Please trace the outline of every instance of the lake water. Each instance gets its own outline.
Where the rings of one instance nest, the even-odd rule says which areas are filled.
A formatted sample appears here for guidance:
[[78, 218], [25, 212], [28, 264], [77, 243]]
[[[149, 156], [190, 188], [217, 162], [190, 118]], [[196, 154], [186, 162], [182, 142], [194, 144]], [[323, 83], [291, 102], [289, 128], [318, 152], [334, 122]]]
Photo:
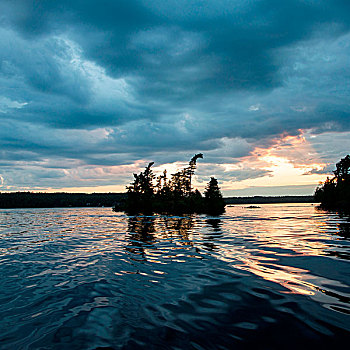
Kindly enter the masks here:
[[106, 208], [32, 209], [0, 210], [0, 349], [267, 349], [319, 349], [338, 346], [350, 341], [350, 223], [348, 218], [318, 210], [310, 204], [271, 204], [253, 208], [241, 206], [227, 207], [226, 213], [219, 217], [196, 215], [181, 217], [158, 216], [148, 217], [129, 217]]

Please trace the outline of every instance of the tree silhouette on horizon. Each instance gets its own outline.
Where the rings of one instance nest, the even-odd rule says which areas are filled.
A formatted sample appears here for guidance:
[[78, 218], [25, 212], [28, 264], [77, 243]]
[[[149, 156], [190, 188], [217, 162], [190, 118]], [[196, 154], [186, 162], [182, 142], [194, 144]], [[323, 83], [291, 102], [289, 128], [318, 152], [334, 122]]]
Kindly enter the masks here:
[[168, 181], [166, 169], [156, 178], [151, 168], [155, 162], [150, 162], [146, 167], [144, 171], [139, 174], [134, 174], [134, 180], [127, 188], [127, 199], [121, 204], [115, 206], [114, 210], [123, 210], [131, 214], [143, 213], [144, 214], [150, 214], [154, 212], [163, 213], [174, 213], [178, 214], [191, 213], [208, 213], [216, 215], [224, 212], [225, 204], [216, 179], [212, 177], [206, 188], [205, 197], [197, 190], [192, 188], [192, 179], [195, 173], [198, 158], [203, 159], [203, 153], [198, 153], [193, 156], [186, 167], [171, 175], [171, 177]]
[[350, 155], [343, 158], [336, 164], [336, 168], [333, 172], [334, 176], [331, 178], [327, 177], [326, 181], [316, 188], [315, 193], [315, 199], [321, 203], [321, 207], [328, 209], [343, 209], [350, 210]]

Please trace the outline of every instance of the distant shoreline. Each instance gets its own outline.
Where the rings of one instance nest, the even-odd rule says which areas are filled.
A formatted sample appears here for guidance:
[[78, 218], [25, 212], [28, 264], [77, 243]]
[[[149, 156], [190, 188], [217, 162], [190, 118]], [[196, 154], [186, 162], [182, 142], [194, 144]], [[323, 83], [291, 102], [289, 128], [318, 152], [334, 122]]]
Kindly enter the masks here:
[[319, 203], [315, 200], [313, 195], [307, 196], [293, 196], [289, 195], [287, 196], [261, 196], [239, 197], [225, 197], [224, 199], [226, 204], [263, 204], [284, 203]]
[[[0, 193], [0, 209], [23, 208], [36, 208], [93, 207], [112, 207], [126, 197], [126, 193], [53, 193], [19, 192], [8, 192], [4, 193]], [[224, 198], [226, 204], [262, 204], [285, 203], [317, 203], [314, 198], [314, 196], [251, 196], [249, 197], [228, 197]]]

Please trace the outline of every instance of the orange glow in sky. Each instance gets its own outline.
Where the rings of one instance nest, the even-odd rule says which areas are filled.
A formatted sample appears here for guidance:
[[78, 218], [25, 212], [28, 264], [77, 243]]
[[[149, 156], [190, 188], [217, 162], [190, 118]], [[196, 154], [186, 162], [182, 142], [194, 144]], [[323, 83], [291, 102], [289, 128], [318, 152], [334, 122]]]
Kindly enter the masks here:
[[[300, 135], [294, 136], [283, 136], [275, 141], [269, 148], [256, 147], [249, 156], [240, 158], [238, 162], [228, 163], [215, 165], [213, 164], [205, 163], [205, 153], [203, 161], [198, 162], [198, 174], [203, 166], [207, 165], [216, 167], [221, 170], [224, 176], [217, 175], [222, 190], [224, 194], [230, 190], [239, 190], [254, 187], [295, 186], [312, 185], [316, 187], [318, 183], [325, 180], [327, 175], [313, 174], [312, 170], [322, 170], [327, 165], [319, 157], [317, 153], [312, 146], [304, 137], [301, 130]], [[84, 168], [79, 170], [75, 169], [66, 170], [66, 175], [74, 179], [81, 179], [81, 187], [48, 188], [48, 192], [54, 192], [58, 191], [69, 192], [124, 192], [126, 187], [133, 179], [132, 174], [141, 171], [148, 162], [148, 160], [140, 160], [130, 165], [110, 166], [94, 168]], [[235, 171], [239, 171], [243, 172], [252, 169], [256, 169], [266, 171], [266, 174], [259, 177], [248, 177], [241, 180], [225, 175]], [[177, 171], [187, 164], [184, 162], [175, 162], [166, 164], [156, 165], [153, 167], [155, 174], [160, 174], [166, 168], [169, 175]], [[205, 182], [198, 182], [195, 177], [193, 184], [202, 191], [205, 186]], [[101, 178], [112, 184], [98, 184]], [[92, 186], [90, 179], [96, 177], [96, 186]], [[86, 185], [84, 185], [84, 176], [86, 176]]]

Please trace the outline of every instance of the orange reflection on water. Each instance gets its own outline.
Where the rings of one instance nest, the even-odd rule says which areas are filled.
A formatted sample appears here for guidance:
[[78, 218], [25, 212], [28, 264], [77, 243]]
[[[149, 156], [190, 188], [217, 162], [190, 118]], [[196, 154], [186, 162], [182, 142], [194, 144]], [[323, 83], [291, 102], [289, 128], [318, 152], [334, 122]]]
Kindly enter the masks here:
[[239, 268], [253, 273], [269, 281], [277, 283], [288, 289], [291, 292], [296, 294], [313, 295], [318, 288], [309, 282], [304, 281], [303, 279], [310, 271], [302, 269], [286, 266], [282, 268], [286, 270], [281, 270], [281, 266], [271, 265], [274, 267], [268, 267], [250, 259], [245, 265], [237, 266]]
[[224, 221], [223, 230], [230, 232], [230, 236], [235, 238], [240, 244], [222, 244], [218, 255], [222, 260], [235, 262], [234, 266], [254, 274], [268, 281], [277, 283], [287, 289], [286, 293], [291, 293], [307, 295], [313, 295], [322, 289], [312, 282], [315, 278], [307, 265], [302, 268], [293, 266], [293, 261], [299, 266], [302, 260], [297, 257], [307, 257], [325, 255], [329, 255], [329, 246], [326, 241], [331, 239], [327, 233], [329, 226], [322, 216], [318, 216], [313, 207], [304, 203], [303, 216], [300, 216], [300, 210], [297, 205], [283, 208], [279, 205], [265, 205], [261, 208], [252, 211], [241, 206], [230, 207], [227, 211], [227, 215], [234, 218], [241, 217], [242, 219], [238, 220]]

